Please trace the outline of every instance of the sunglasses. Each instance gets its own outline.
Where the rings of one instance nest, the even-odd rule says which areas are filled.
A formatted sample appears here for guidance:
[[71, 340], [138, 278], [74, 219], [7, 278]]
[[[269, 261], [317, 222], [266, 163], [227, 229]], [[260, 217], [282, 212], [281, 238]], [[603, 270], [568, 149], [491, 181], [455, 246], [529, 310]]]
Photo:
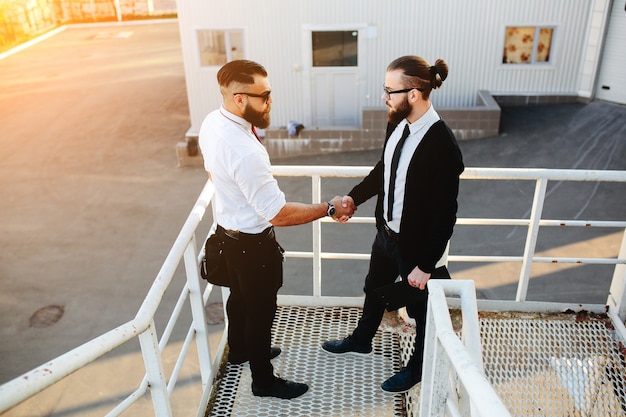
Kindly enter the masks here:
[[235, 95], [240, 94], [245, 95], [250, 97], [261, 98], [263, 99], [265, 103], [267, 103], [271, 95], [271, 90], [267, 92], [262, 94], [258, 94], [242, 92], [232, 94]]

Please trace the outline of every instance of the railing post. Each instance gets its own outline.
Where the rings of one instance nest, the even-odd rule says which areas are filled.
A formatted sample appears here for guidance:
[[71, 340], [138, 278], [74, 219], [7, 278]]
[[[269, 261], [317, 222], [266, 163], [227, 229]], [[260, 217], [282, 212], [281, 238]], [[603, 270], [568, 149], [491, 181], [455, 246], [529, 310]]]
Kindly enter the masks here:
[[[617, 263], [615, 267], [610, 289], [609, 295], [607, 300], [607, 304], [615, 307], [617, 313], [622, 321], [626, 320], [626, 264], [621, 264]], [[622, 259], [626, 258], [626, 228], [624, 232], [618, 258]]]
[[114, 0], [114, 4], [115, 8], [117, 21], [120, 22], [122, 21], [122, 17], [120, 0]]
[[197, 259], [196, 239], [194, 234], [184, 253], [184, 262], [186, 273], [187, 283], [189, 290], [190, 304], [193, 320], [193, 324], [196, 334], [196, 339], [203, 390], [210, 381], [208, 380], [211, 373], [211, 356], [208, 335], [208, 327], [201, 284]]
[[155, 327], [153, 319], [146, 330], [138, 336], [142, 350], [142, 354], [147, 373], [147, 377], [156, 417], [172, 417], [172, 412], [167, 389], [167, 384], [160, 353]]
[[516, 299], [517, 302], [525, 301], [527, 293], [530, 274], [533, 261], [542, 213], [548, 181], [546, 178], [539, 178], [536, 184], [532, 207], [525, 246]]
[[146, 0], [146, 4], [148, 15], [151, 16], [154, 14], [154, 0]]
[[424, 351], [422, 378], [420, 396], [420, 405], [419, 407], [420, 417], [428, 417], [436, 415], [434, 411], [436, 408], [434, 402], [441, 399], [442, 393], [435, 386], [436, 381], [440, 381], [445, 378], [447, 372], [439, 362], [443, 356], [442, 351], [437, 334], [437, 329], [434, 320], [434, 315], [432, 303], [432, 292], [428, 302], [426, 321]]
[[[321, 272], [321, 222], [317, 220], [312, 223], [312, 224], [313, 266], [313, 297], [321, 297], [321, 279], [322, 281]], [[312, 185], [312, 203], [318, 203], [321, 201], [321, 175], [311, 175]]]
[[[420, 405], [420, 416], [429, 417], [437, 417], [443, 415], [444, 406], [450, 416], [511, 416], [501, 400], [488, 382], [483, 370], [477, 306], [473, 281], [457, 280], [431, 280], [428, 284], [429, 295], [427, 317], [426, 336], [424, 350], [424, 367]], [[463, 325], [463, 343], [454, 331], [446, 298], [450, 295], [460, 295]]]

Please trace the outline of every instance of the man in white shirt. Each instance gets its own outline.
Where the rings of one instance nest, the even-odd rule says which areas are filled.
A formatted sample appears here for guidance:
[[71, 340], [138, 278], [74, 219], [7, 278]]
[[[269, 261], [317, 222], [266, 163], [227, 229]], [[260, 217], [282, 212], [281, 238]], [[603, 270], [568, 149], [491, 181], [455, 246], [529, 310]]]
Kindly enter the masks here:
[[355, 206], [342, 204], [339, 195], [328, 202], [313, 204], [287, 202], [271, 172], [269, 155], [257, 136], [255, 127], [264, 128], [270, 126], [271, 90], [266, 71], [260, 64], [245, 60], [236, 60], [226, 64], [218, 72], [217, 77], [223, 99], [221, 108], [210, 113], [201, 124], [199, 143], [204, 159], [204, 165], [215, 186], [216, 219], [218, 224], [217, 235], [223, 243], [223, 254], [227, 260], [231, 293], [227, 302], [229, 358], [230, 363], [242, 363], [249, 360], [252, 376], [252, 391], [254, 395], [291, 399], [303, 394], [309, 389], [306, 384], [289, 381], [275, 376], [270, 360], [280, 354], [280, 348], [271, 347], [271, 329], [276, 310], [277, 293], [283, 282], [283, 250], [276, 241], [273, 227], [304, 224], [328, 215], [345, 222], [354, 212]]

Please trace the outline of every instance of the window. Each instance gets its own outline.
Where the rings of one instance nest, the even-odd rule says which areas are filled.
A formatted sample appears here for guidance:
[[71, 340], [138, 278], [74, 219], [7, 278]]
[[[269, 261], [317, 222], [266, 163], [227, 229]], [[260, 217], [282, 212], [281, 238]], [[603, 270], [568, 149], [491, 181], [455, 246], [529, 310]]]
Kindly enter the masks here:
[[240, 59], [244, 59], [243, 30], [198, 30], [197, 32], [200, 61], [201, 66], [221, 66], [232, 60]]
[[358, 31], [350, 31], [326, 31], [312, 32], [313, 64], [314, 67], [327, 67], [358, 66]]
[[503, 57], [503, 64], [526, 64], [549, 63], [553, 37], [554, 27], [540, 27], [530, 26], [528, 27], [507, 27], [506, 30]]

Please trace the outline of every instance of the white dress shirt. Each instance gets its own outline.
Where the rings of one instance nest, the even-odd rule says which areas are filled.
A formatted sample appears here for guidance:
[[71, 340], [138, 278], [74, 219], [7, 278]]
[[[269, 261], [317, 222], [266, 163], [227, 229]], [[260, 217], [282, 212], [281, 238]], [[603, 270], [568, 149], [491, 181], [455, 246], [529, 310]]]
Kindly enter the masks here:
[[216, 190], [214, 199], [217, 222], [224, 228], [249, 233], [259, 233], [271, 225], [269, 221], [276, 216], [286, 203], [285, 197], [271, 171], [271, 164], [266, 148], [260, 143], [252, 132], [251, 123], [229, 112], [223, 107], [210, 113], [203, 121], [199, 135], [199, 145], [203, 155], [205, 168], [210, 174]]
[[[431, 104], [425, 114], [409, 126], [410, 133], [403, 146], [396, 173], [396, 178], [393, 211], [393, 220], [387, 222], [388, 227], [394, 231], [399, 233], [405, 191], [406, 177], [407, 170], [413, 155], [419, 144], [430, 127], [441, 119]], [[387, 142], [384, 153], [384, 190], [383, 213], [384, 218], [387, 219], [387, 202], [389, 194], [389, 187], [391, 172], [391, 164], [394, 151], [402, 135], [402, 133], [408, 121], [405, 119], [399, 123]]]

